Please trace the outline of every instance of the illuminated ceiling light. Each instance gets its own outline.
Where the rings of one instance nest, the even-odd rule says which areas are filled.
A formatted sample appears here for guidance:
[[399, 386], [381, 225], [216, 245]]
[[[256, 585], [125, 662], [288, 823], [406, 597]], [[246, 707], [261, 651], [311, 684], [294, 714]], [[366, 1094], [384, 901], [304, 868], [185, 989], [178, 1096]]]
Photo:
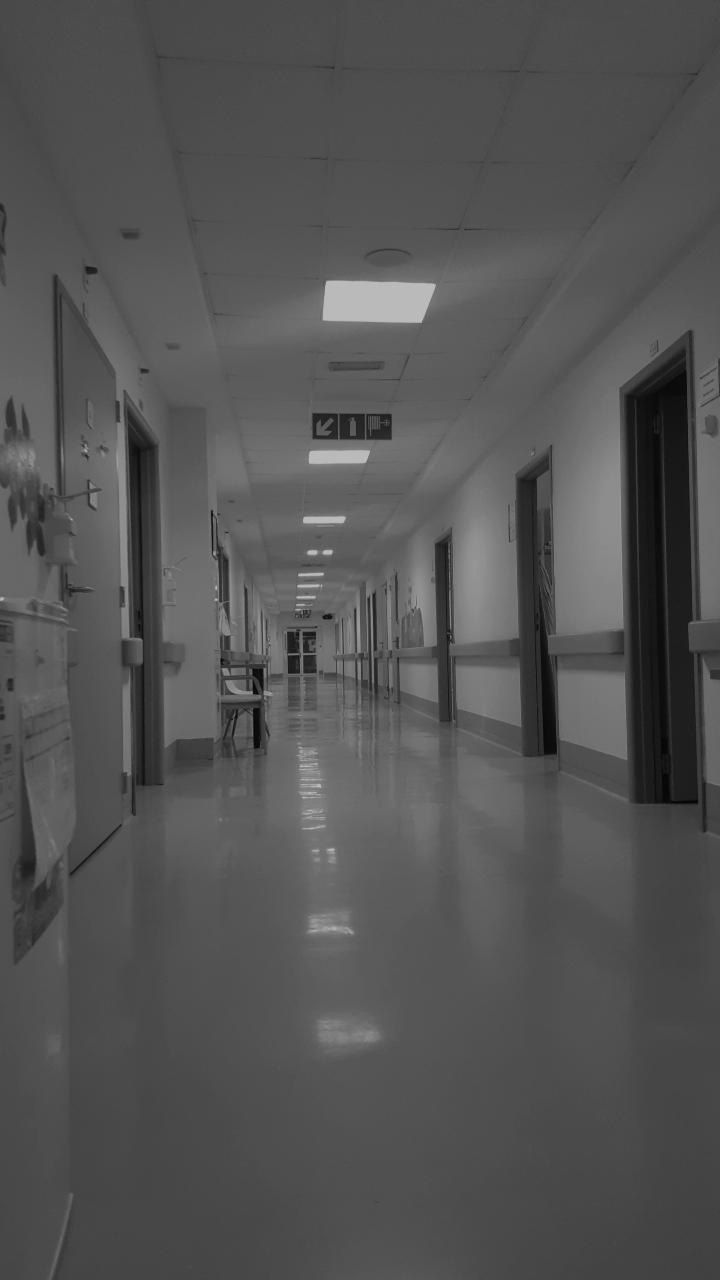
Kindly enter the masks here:
[[322, 554], [324, 556], [328, 557], [333, 555], [334, 553], [332, 549], [323, 549]]
[[298, 578], [307, 578], [324, 577], [324, 571], [298, 571]]
[[328, 515], [324, 516], [303, 516], [303, 523], [307, 525], [341, 525], [345, 523], [347, 517], [344, 515]]
[[325, 285], [323, 321], [389, 323], [422, 323], [436, 286], [430, 283], [329, 280]]
[[362, 465], [366, 463], [370, 453], [369, 449], [350, 450], [345, 448], [338, 450], [309, 450], [308, 460], [311, 465]]
[[[306, 555], [310, 557], [314, 557], [319, 555], [319, 551], [316, 549], [311, 549], [306, 552]], [[324, 551], [323, 554], [327, 554]]]
[[296, 603], [300, 603], [302, 602], [315, 600], [317, 598], [316, 595], [303, 595], [296, 597]]

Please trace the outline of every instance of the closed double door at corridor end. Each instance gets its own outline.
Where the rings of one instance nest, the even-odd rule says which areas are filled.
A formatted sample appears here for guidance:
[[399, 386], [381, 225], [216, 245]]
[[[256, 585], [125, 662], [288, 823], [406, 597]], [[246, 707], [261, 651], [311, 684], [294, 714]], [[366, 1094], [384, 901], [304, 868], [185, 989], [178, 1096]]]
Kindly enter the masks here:
[[285, 637], [286, 661], [286, 671], [288, 676], [317, 676], [317, 630], [313, 628], [298, 628], [286, 630]]

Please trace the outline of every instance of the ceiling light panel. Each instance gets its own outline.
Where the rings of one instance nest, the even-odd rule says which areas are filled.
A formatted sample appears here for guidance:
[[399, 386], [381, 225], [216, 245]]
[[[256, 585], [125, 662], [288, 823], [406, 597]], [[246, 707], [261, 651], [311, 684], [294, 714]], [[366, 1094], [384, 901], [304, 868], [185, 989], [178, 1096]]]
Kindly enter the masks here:
[[418, 324], [422, 322], [435, 289], [435, 283], [352, 280], [327, 280], [325, 287], [323, 320], [344, 322]]
[[344, 515], [330, 515], [314, 516], [303, 516], [303, 524], [308, 525], [341, 525], [345, 524], [347, 517]]
[[[316, 570], [318, 571], [307, 572], [299, 571], [297, 576], [300, 578], [309, 578], [324, 577], [324, 571]], [[317, 555], [317, 551], [311, 554]]]
[[341, 466], [346, 465], [362, 465], [366, 463], [371, 453], [368, 449], [353, 450], [344, 449], [336, 450], [310, 450], [308, 456], [309, 465]]

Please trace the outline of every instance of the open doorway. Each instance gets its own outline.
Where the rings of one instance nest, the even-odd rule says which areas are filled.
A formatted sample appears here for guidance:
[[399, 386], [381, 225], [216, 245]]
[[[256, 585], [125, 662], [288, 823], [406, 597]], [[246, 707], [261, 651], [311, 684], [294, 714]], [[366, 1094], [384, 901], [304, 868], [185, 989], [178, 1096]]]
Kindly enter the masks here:
[[523, 755], [557, 755], [557, 709], [555, 667], [549, 652], [548, 637], [555, 632], [551, 450], [518, 473], [516, 480], [516, 508], [522, 735]]
[[701, 798], [702, 767], [699, 728], [700, 683], [699, 664], [688, 649], [688, 623], [698, 616], [697, 544], [695, 446], [691, 397], [692, 348], [689, 334], [621, 389], [623, 436], [623, 554], [629, 789], [631, 800], [642, 803], [697, 803]]
[[131, 668], [132, 769], [134, 786], [160, 785], [164, 780], [164, 735], [161, 588], [161, 561], [159, 471], [158, 444], [148, 424], [130, 399], [125, 395], [125, 415], [127, 450], [127, 463], [129, 583], [128, 603], [131, 635], [143, 640], [143, 665]]
[[452, 533], [449, 533], [435, 544], [435, 568], [438, 678], [438, 698], [439, 718], [440, 722], [452, 722], [455, 718], [454, 664], [450, 652], [450, 646], [454, 641], [453, 557]]

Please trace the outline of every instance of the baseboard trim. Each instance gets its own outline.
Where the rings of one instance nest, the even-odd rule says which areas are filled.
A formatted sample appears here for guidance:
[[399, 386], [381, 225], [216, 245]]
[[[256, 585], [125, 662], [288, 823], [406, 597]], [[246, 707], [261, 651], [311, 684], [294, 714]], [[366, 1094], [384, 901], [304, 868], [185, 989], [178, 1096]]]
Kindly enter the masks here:
[[49, 1272], [48, 1280], [54, 1280], [57, 1275], [67, 1237], [74, 1198], [73, 1193], [69, 1193], [60, 1233], [58, 1241]]
[[558, 755], [559, 767], [561, 771], [572, 775], [621, 797], [627, 799], [629, 792], [627, 760], [577, 744], [560, 741]]
[[216, 753], [215, 738], [209, 737], [207, 738], [177, 738], [175, 745], [175, 757], [177, 762], [184, 761], [213, 761]]
[[707, 832], [720, 837], [720, 785], [710, 783], [705, 780], [704, 785], [706, 825]]
[[520, 726], [458, 708], [456, 716], [456, 722], [458, 728], [498, 744], [518, 754], [522, 753], [522, 731]]
[[164, 748], [164, 767], [166, 774], [172, 771], [175, 767], [177, 756], [177, 741], [175, 740]]
[[438, 703], [435, 701], [422, 698], [422, 697], [401, 691], [400, 696], [400, 704], [436, 720], [438, 719]]

